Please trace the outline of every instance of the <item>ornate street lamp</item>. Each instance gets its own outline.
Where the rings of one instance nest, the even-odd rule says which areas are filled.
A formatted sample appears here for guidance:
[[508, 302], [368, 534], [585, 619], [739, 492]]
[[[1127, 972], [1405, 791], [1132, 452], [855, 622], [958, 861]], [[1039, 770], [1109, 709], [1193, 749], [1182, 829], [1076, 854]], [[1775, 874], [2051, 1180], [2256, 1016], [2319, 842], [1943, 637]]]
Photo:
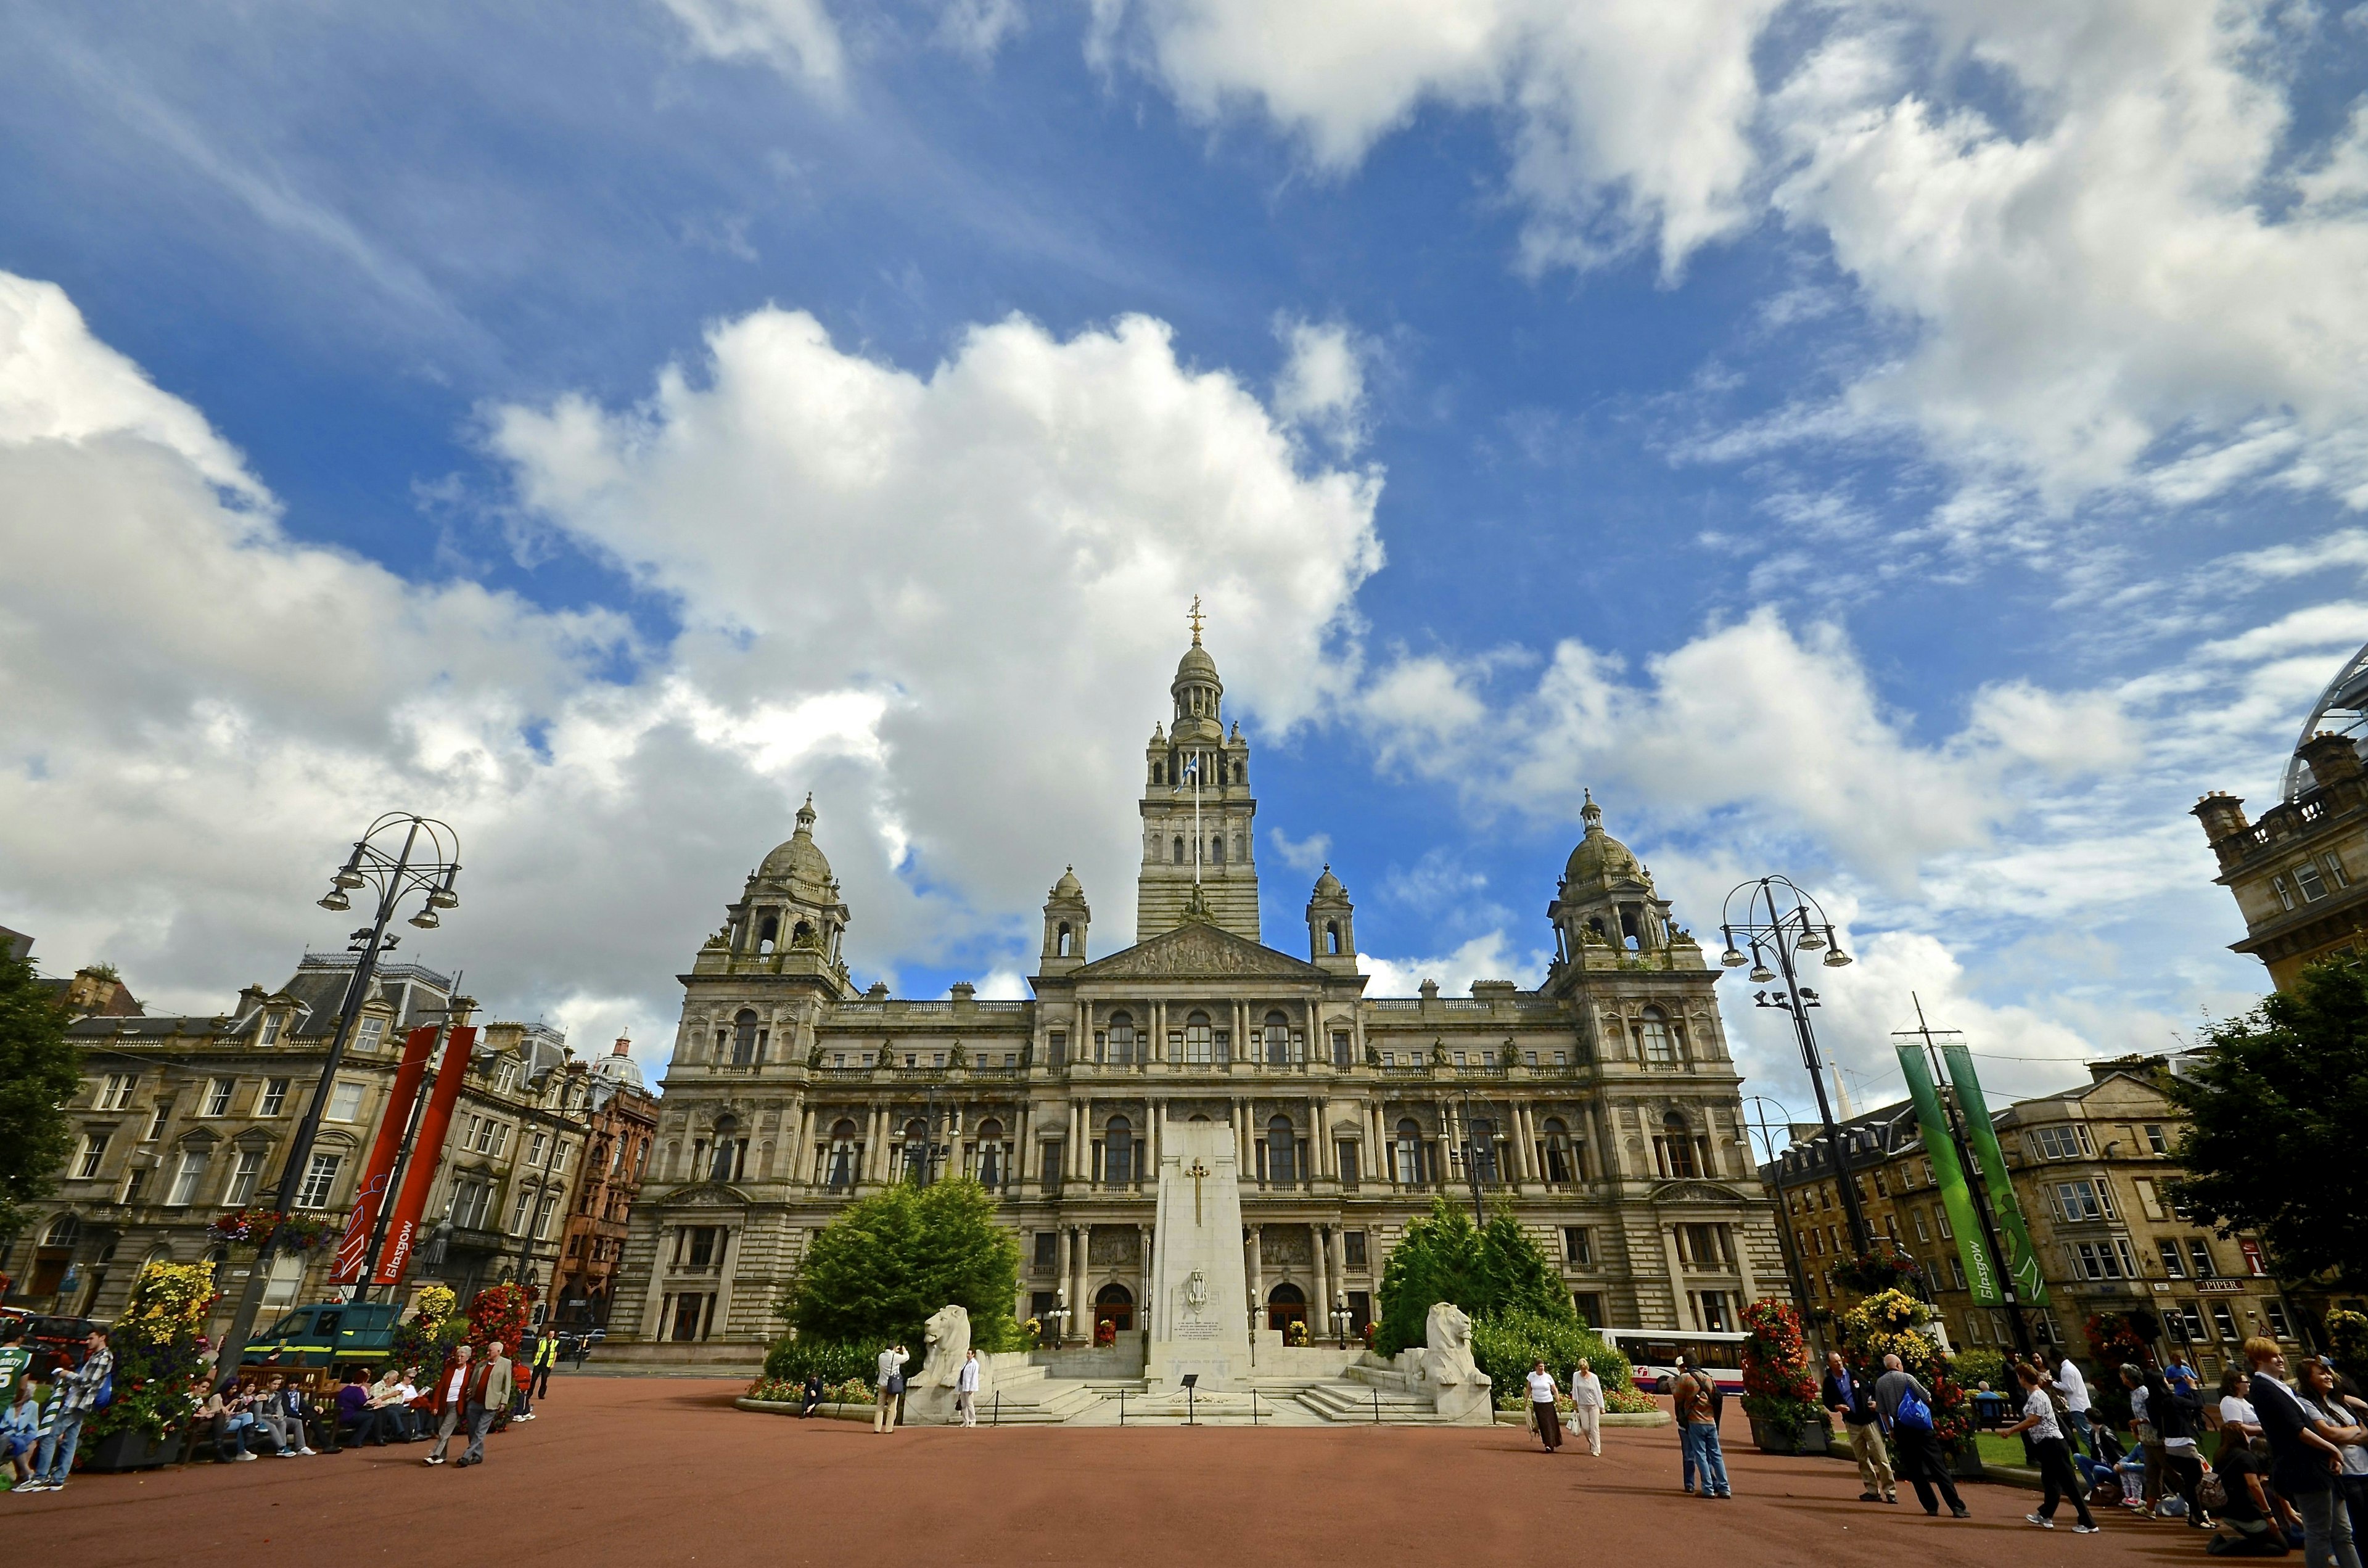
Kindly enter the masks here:
[[[408, 812], [389, 812], [373, 821], [333, 878], [331, 888], [318, 904], [336, 914], [351, 909], [349, 892], [373, 887], [379, 894], [371, 925], [350, 933], [347, 949], [359, 955], [324, 1065], [281, 1169], [273, 1207], [283, 1215], [293, 1210], [311, 1161], [313, 1149], [356, 1018], [369, 997], [381, 955], [398, 943], [385, 932], [402, 900], [415, 892], [424, 895], [409, 924], [425, 930], [438, 926], [438, 910], [458, 906], [454, 884], [460, 867], [457, 833], [446, 823]], [[279, 1233], [276, 1227], [261, 1243], [218, 1357], [215, 1387], [234, 1381], [267, 1287]]]
[[1845, 1142], [1834, 1120], [1825, 1086], [1823, 1067], [1806, 1011], [1820, 1005], [1816, 992], [1798, 983], [1796, 955], [1824, 951], [1823, 966], [1840, 969], [1852, 961], [1839, 944], [1832, 924], [1816, 900], [1783, 875], [1773, 875], [1738, 885], [1725, 899], [1722, 926], [1725, 945], [1720, 962], [1730, 969], [1750, 965], [1748, 979], [1763, 986], [1781, 980], [1781, 984], [1754, 994], [1755, 1006], [1785, 1011], [1793, 1024], [1804, 1064], [1815, 1092], [1833, 1169], [1856, 1252], [1864, 1256], [1873, 1251], [1873, 1236], [1862, 1212], [1850, 1172]]

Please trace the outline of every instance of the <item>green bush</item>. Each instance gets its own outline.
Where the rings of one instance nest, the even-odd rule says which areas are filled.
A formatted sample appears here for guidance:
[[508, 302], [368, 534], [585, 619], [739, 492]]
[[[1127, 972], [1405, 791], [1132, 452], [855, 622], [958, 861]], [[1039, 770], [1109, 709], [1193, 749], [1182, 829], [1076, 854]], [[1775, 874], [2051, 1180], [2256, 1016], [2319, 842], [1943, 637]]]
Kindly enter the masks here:
[[1023, 1340], [1010, 1314], [1018, 1282], [1019, 1243], [997, 1221], [994, 1196], [974, 1181], [956, 1179], [919, 1187], [899, 1184], [853, 1204], [813, 1236], [780, 1311], [802, 1339], [847, 1346], [903, 1343], [916, 1363], [924, 1352], [926, 1321], [946, 1304], [961, 1304], [969, 1313], [973, 1344], [982, 1354], [1019, 1347]]
[[[819, 1372], [827, 1386], [858, 1381], [867, 1388], [876, 1387], [877, 1358], [887, 1342], [877, 1340], [849, 1343], [784, 1337], [770, 1347], [764, 1364], [765, 1381], [801, 1386], [811, 1373]], [[918, 1355], [908, 1343], [907, 1351]], [[908, 1369], [917, 1373], [917, 1364]]]
[[1517, 1311], [1577, 1327], [1579, 1319], [1551, 1262], [1520, 1225], [1508, 1206], [1501, 1205], [1482, 1230], [1474, 1227], [1457, 1205], [1435, 1196], [1430, 1213], [1413, 1221], [1390, 1255], [1380, 1288], [1383, 1312], [1373, 1346], [1384, 1357], [1424, 1343], [1429, 1309], [1439, 1301], [1452, 1302], [1474, 1319]]
[[1625, 1355], [1580, 1324], [1574, 1313], [1554, 1317], [1517, 1309], [1474, 1319], [1472, 1349], [1476, 1362], [1492, 1381], [1492, 1394], [1497, 1403], [1517, 1405], [1526, 1399], [1526, 1379], [1533, 1364], [1541, 1359], [1565, 1390], [1575, 1369], [1582, 1360], [1594, 1369], [1607, 1392], [1633, 1387], [1633, 1369]]
[[1994, 1391], [2007, 1388], [2006, 1360], [2003, 1353], [1995, 1349], [1974, 1347], [1961, 1350], [1952, 1358], [1954, 1373], [1958, 1381], [1969, 1388], [1986, 1381]]

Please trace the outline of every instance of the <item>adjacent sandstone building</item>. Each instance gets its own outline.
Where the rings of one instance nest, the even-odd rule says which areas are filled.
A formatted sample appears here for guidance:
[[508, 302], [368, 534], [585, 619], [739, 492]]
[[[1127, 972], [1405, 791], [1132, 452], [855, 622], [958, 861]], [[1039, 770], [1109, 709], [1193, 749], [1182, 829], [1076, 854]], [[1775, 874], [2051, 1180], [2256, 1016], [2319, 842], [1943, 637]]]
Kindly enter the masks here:
[[655, 1164], [633, 1214], [610, 1327], [609, 1353], [643, 1359], [749, 1363], [781, 1329], [774, 1311], [809, 1235], [856, 1197], [889, 1183], [972, 1176], [999, 1193], [1023, 1256], [1016, 1311], [1079, 1343], [1108, 1322], [1123, 1346], [1138, 1332], [1154, 1224], [1157, 1152], [1178, 1122], [1230, 1125], [1239, 1146], [1245, 1265], [1257, 1327], [1303, 1322], [1318, 1340], [1362, 1330], [1393, 1243], [1436, 1194], [1507, 1196], [1555, 1258], [1579, 1311], [1596, 1324], [1730, 1331], [1748, 1300], [1784, 1289], [1774, 1220], [1750, 1160], [1711, 967], [1593, 803], [1548, 911], [1559, 953], [1539, 990], [1480, 981], [1467, 996], [1367, 997], [1349, 892], [1326, 868], [1285, 951], [1261, 941], [1251, 745], [1224, 722], [1222, 678], [1196, 632], [1143, 759], [1136, 944], [1098, 955], [1087, 889], [1064, 871], [1048, 893], [1032, 1001], [983, 1001], [962, 983], [946, 1000], [910, 1001], [854, 985], [841, 953], [850, 915], [816, 836], [811, 800], [789, 839], [764, 858], [694, 959], [662, 1100]]

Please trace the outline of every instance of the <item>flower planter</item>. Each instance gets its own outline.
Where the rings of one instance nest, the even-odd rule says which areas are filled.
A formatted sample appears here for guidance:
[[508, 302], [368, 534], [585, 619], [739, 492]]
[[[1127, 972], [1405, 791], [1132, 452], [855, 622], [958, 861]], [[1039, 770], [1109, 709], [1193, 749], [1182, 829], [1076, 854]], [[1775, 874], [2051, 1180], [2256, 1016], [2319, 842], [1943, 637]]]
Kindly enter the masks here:
[[136, 1427], [111, 1433], [94, 1443], [84, 1445], [78, 1451], [79, 1467], [94, 1472], [109, 1472], [158, 1468], [179, 1461], [184, 1449], [184, 1433], [176, 1428], [159, 1440]]
[[1761, 1452], [1783, 1455], [1822, 1455], [1828, 1450], [1828, 1428], [1821, 1422], [1806, 1423], [1797, 1426], [1766, 1422], [1754, 1418], [1749, 1423], [1753, 1441]]
[[1950, 1474], [1955, 1479], [1983, 1480], [1986, 1473], [1977, 1448], [1974, 1442], [1969, 1440], [1950, 1449], [1948, 1462]]

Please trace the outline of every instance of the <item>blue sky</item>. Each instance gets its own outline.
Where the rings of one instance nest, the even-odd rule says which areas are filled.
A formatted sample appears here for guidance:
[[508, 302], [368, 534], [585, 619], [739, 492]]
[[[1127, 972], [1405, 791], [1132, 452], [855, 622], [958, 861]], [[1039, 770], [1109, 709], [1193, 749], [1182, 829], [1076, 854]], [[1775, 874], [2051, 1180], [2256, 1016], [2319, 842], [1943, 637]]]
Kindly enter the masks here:
[[[2085, 1055], [2161, 1048], [2260, 989], [2187, 807], [2209, 787], [2266, 801], [2317, 687], [2368, 634], [2368, 7], [1660, 2], [1270, 6], [1233, 0], [852, 6], [818, 0], [625, 0], [572, 6], [0, 8], [0, 523], [23, 570], [0, 588], [0, 923], [37, 932], [50, 967], [108, 959], [163, 1005], [211, 1007], [336, 934], [309, 903], [353, 828], [391, 804], [449, 816], [470, 846], [464, 906], [418, 956], [464, 967], [491, 1006], [670, 1050], [677, 972], [809, 789], [854, 912], [855, 968], [928, 994], [962, 977], [1017, 994], [1045, 887], [1076, 862], [1106, 951], [1132, 926], [1133, 780], [1195, 593], [1258, 760], [1268, 939], [1289, 948], [1316, 862], [1328, 857], [1354, 895], [1376, 991], [1541, 972], [1553, 887], [1588, 786], [1697, 930], [1736, 881], [1779, 869], [1824, 892], [1863, 961], [1827, 988], [1833, 1046], [1871, 1096], [1916, 991], [2020, 1089], [2066, 1082]], [[1729, 1009], [1758, 1089], [1805, 1102], [1782, 1040]]]

